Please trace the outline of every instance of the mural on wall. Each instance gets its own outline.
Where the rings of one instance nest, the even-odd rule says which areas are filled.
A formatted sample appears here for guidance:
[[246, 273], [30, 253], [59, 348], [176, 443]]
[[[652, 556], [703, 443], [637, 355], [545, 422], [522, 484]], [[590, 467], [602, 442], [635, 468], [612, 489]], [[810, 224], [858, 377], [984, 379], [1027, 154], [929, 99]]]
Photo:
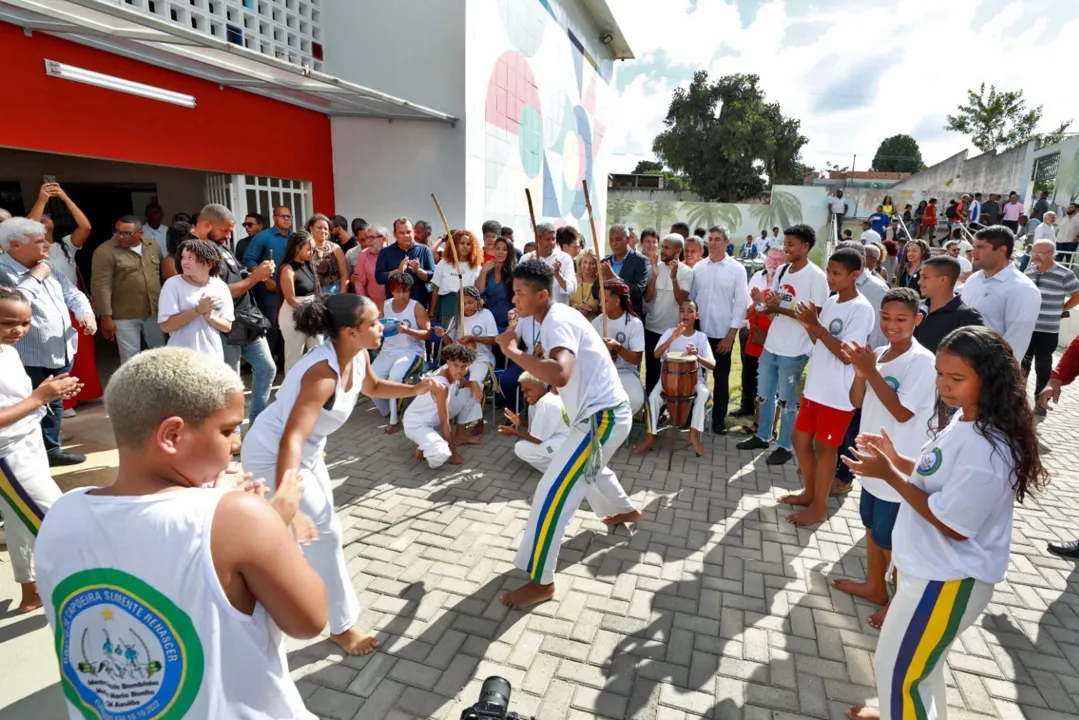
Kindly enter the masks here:
[[[605, 128], [598, 116], [600, 99], [606, 95], [612, 63], [596, 61], [561, 14], [561, 9], [548, 0], [497, 0], [499, 17], [509, 46], [495, 61], [487, 86], [485, 113], [485, 216], [523, 227], [529, 223], [524, 190], [530, 189], [537, 220], [554, 221], [556, 225], [570, 224], [578, 228], [586, 238], [590, 238], [582, 180], [588, 180], [598, 227], [601, 221], [607, 173], [598, 171], [597, 162]], [[597, 188], [596, 177], [604, 187]]]
[[810, 186], [773, 186], [770, 203], [765, 204], [693, 202], [661, 200], [635, 200], [622, 196], [618, 190], [609, 190], [607, 206], [609, 222], [626, 224], [639, 231], [646, 228], [657, 228], [661, 237], [666, 234], [673, 222], [685, 221], [692, 229], [699, 227], [708, 228], [719, 224], [728, 228], [736, 245], [740, 246], [748, 235], [759, 236], [761, 230], [767, 230], [770, 235], [773, 227], [785, 228], [798, 223], [807, 223], [822, 234], [827, 228], [829, 220], [825, 188]]

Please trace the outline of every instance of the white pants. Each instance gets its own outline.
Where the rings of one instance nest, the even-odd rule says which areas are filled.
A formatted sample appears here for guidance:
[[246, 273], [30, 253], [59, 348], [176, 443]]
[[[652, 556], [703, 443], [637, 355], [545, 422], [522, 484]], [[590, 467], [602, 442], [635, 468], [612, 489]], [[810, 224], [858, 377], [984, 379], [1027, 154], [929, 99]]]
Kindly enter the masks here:
[[[378, 378], [400, 383], [407, 377], [419, 371], [423, 364], [425, 358], [421, 355], [411, 354], [383, 350], [372, 362], [372, 370]], [[394, 400], [378, 398], [372, 398], [373, 403], [384, 417], [388, 416], [391, 425], [396, 425], [404, 403], [404, 398]]]
[[144, 338], [148, 349], [154, 349], [165, 345], [165, 336], [155, 318], [144, 318], [142, 319], [126, 319], [114, 320], [116, 331], [116, 337], [120, 358], [121, 366], [141, 351]]
[[[332, 487], [328, 471], [321, 457], [314, 468], [301, 468], [303, 489], [299, 510], [311, 517], [317, 527], [317, 536], [311, 544], [301, 548], [307, 561], [324, 582], [328, 596], [330, 633], [341, 634], [356, 624], [360, 611], [360, 606], [347, 569], [343, 551], [341, 525], [334, 509]], [[248, 451], [249, 445], [245, 444], [241, 456], [243, 468], [255, 477], [264, 479], [271, 493], [276, 490], [276, 464], [265, 465], [265, 459], [253, 455], [265, 455], [259, 450]]]
[[971, 578], [951, 581], [926, 581], [900, 571], [896, 593], [891, 601], [886, 619], [879, 636], [875, 659], [877, 686], [882, 720], [903, 720], [918, 717], [934, 720], [947, 718], [946, 685], [943, 675], [947, 653], [955, 639], [976, 620], [990, 602], [995, 586]]
[[485, 360], [477, 360], [470, 365], [468, 371], [468, 380], [477, 382], [482, 387], [487, 378], [491, 370], [491, 365]]
[[[417, 427], [404, 427], [404, 434], [421, 449], [428, 464], [433, 469], [438, 468], [450, 459], [451, 453], [447, 439], [442, 437], [437, 426], [424, 425]], [[482, 418], [482, 408], [472, 395], [468, 388], [461, 388], [449, 399], [449, 422], [463, 425], [477, 421]]]
[[[690, 428], [703, 433], [707, 414], [707, 405], [711, 395], [706, 385], [699, 382], [695, 388], [695, 399], [693, 400], [690, 417]], [[650, 434], [655, 434], [659, 415], [664, 401], [662, 397], [662, 383], [657, 383], [649, 397], [646, 414], [646, 431]]]
[[629, 398], [631, 415], [635, 416], [645, 403], [645, 391], [640, 379], [639, 370], [633, 370], [619, 367], [618, 372], [619, 378]]
[[34, 582], [33, 549], [37, 535], [46, 512], [62, 493], [52, 478], [41, 433], [36, 429], [11, 448], [6, 456], [0, 459], [0, 509], [5, 521], [5, 530], [15, 581], [20, 584]]
[[529, 464], [541, 473], [545, 473], [550, 466], [555, 453], [559, 447], [558, 443], [553, 445], [547, 442], [533, 443], [527, 440], [518, 440], [514, 446], [515, 455], [521, 460]]
[[283, 301], [278, 313], [278, 322], [284, 343], [285, 369], [286, 374], [306, 352], [322, 343], [324, 338], [320, 335], [316, 336], [307, 336], [296, 328], [293, 316], [294, 308]]
[[585, 476], [586, 465], [592, 453], [592, 440], [588, 421], [579, 423], [572, 428], [567, 438], [555, 452], [534, 493], [530, 515], [521, 544], [514, 559], [515, 566], [529, 574], [532, 582], [545, 585], [553, 582], [558, 555], [566, 528], [585, 496], [597, 517], [632, 512], [636, 509], [613, 472], [605, 464], [613, 456], [628, 436], [632, 422], [629, 406], [624, 405], [600, 411], [595, 416], [602, 457], [602, 468], [594, 479]]

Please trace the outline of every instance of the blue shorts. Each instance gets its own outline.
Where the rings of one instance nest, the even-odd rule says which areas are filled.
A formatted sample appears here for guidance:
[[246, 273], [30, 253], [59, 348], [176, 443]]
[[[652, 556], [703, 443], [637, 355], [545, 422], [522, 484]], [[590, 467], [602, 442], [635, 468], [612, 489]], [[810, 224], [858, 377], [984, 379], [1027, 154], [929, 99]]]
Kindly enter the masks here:
[[860, 514], [863, 525], [869, 532], [871, 538], [876, 545], [884, 550], [891, 551], [892, 547], [892, 533], [900, 507], [900, 503], [884, 501], [878, 498], [863, 487], [860, 502]]

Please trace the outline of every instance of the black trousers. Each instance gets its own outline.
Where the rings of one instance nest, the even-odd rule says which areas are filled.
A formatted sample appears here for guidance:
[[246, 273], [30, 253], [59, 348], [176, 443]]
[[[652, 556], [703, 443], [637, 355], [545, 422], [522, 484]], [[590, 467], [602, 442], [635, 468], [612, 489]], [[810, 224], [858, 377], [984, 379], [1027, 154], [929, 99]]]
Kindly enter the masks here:
[[742, 391], [740, 403], [740, 409], [744, 412], [752, 414], [754, 410], [758, 384], [757, 383], [759, 358], [748, 354], [745, 349], [748, 339], [748, 330], [744, 328], [739, 331], [739, 348], [741, 363], [741, 385]]
[[644, 353], [645, 369], [645, 385], [646, 397], [649, 395], [655, 386], [661, 380], [662, 360], [655, 357], [655, 350], [658, 345], [661, 335], [645, 329], [644, 333], [645, 349]]
[[718, 348], [722, 338], [707, 338], [716, 359], [716, 366], [714, 372], [712, 427], [713, 432], [717, 432], [725, 427], [724, 421], [727, 415], [729, 402], [729, 379], [732, 353], [720, 354]]
[[1029, 373], [1032, 364], [1034, 365], [1036, 379], [1035, 394], [1040, 393], [1046, 386], [1050, 378], [1052, 368], [1053, 354], [1057, 347], [1059, 337], [1058, 333], [1051, 333], [1035, 331], [1032, 336], [1030, 344], [1025, 356], [1022, 361], [1022, 368], [1025, 373]]

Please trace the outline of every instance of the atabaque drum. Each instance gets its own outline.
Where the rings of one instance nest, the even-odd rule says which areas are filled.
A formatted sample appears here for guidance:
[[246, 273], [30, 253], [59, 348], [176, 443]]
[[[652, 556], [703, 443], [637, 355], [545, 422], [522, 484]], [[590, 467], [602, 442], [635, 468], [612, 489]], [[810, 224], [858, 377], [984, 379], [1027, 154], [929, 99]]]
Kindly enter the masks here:
[[698, 378], [698, 356], [682, 352], [672, 352], [664, 355], [662, 359], [662, 374], [661, 378], [662, 396], [666, 403], [670, 424], [674, 427], [682, 427], [688, 421], [692, 405], [695, 398], [695, 390]]

